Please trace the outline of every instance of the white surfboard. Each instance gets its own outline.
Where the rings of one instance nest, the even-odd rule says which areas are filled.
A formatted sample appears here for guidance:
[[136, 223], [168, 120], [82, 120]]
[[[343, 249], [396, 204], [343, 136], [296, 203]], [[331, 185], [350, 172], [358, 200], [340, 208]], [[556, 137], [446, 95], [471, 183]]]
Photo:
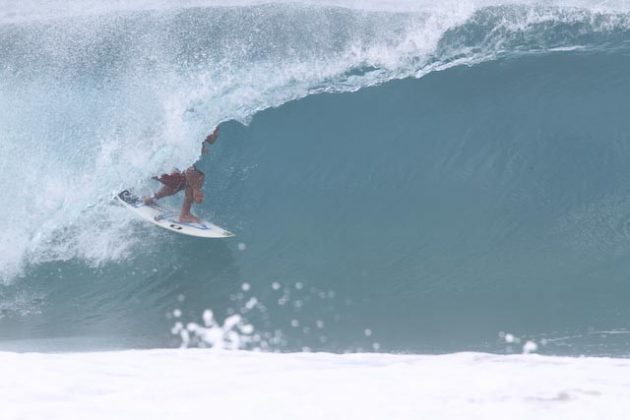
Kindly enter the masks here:
[[163, 207], [158, 204], [146, 205], [141, 199], [130, 192], [126, 190], [117, 195], [118, 201], [141, 218], [165, 229], [179, 233], [198, 237], [211, 238], [224, 238], [234, 236], [232, 233], [222, 228], [207, 221], [201, 219], [199, 223], [183, 223], [179, 222], [179, 211], [168, 209]]

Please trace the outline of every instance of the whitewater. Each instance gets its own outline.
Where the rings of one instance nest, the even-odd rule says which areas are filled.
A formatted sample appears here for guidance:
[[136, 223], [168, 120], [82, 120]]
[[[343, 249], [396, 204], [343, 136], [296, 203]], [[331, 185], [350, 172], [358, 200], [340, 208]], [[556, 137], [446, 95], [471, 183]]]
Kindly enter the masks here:
[[[0, 0], [0, 188], [3, 205], [0, 244], [0, 419], [175, 418], [202, 414], [235, 418], [550, 418], [623, 418], [629, 404], [627, 376], [630, 347], [630, 258], [630, 121], [627, 117], [630, 93], [630, 11], [625, 1], [378, 1], [132, 0]], [[125, 188], [147, 195], [159, 187], [151, 177], [194, 164], [206, 174], [205, 201], [192, 210], [237, 235], [226, 240], [201, 240], [167, 232], [139, 220], [112, 199]], [[218, 125], [221, 136], [208, 155], [200, 155], [200, 142]], [[168, 206], [179, 207], [181, 195], [164, 200]]]
[[267, 418], [290, 419], [373, 419], [462, 418], [473, 419], [506, 418], [523, 419], [592, 418], [613, 419], [624, 418], [628, 408], [628, 362], [589, 358], [577, 359], [536, 356], [499, 356], [470, 353], [430, 356], [363, 354], [343, 355], [321, 354], [257, 354], [249, 352], [218, 353], [211, 351], [148, 350], [143, 352], [93, 353], [53, 355], [0, 353], [0, 364], [10, 365], [8, 382], [5, 378], [0, 386], [5, 403], [0, 408], [2, 419], [133, 419], [142, 418], [167, 419], [191, 416], [219, 416], [235, 419]]

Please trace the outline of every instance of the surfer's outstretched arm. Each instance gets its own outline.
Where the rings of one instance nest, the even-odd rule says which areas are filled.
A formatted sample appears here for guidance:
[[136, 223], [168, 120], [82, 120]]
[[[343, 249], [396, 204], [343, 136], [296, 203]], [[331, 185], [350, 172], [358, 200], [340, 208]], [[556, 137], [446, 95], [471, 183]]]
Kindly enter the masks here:
[[211, 145], [215, 143], [218, 138], [219, 134], [219, 129], [217, 126], [214, 131], [209, 135], [206, 138], [203, 143], [202, 153], [206, 153], [207, 151], [207, 145], [209, 144]]
[[216, 127], [214, 131], [209, 135], [207, 137], [205, 140], [206, 143], [213, 144], [217, 139], [219, 135], [219, 127]]

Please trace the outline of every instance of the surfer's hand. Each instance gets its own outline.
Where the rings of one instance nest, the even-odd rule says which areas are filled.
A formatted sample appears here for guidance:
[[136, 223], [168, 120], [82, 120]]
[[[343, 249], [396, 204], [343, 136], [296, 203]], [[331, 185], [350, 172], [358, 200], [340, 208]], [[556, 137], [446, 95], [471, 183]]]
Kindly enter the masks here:
[[219, 133], [219, 129], [217, 126], [214, 131], [209, 135], [207, 137], [205, 140], [205, 143], [213, 144], [216, 140], [218, 137]]

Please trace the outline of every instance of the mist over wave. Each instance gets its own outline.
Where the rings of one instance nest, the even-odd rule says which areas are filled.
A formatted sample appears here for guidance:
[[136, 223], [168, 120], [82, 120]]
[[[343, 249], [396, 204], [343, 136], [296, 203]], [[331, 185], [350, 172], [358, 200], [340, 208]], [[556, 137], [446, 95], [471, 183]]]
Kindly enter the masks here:
[[[6, 218], [0, 237], [1, 320], [7, 336], [40, 336], [59, 323], [79, 337], [95, 330], [118, 335], [121, 323], [126, 333], [154, 335], [165, 324], [154, 320], [179, 304], [176, 297], [184, 295], [192, 318], [208, 304], [228, 315], [247, 302], [240, 285], [250, 283], [264, 309], [250, 315], [276, 337], [275, 329], [288, 329], [290, 345], [341, 349], [373, 345], [364, 332], [379, 323], [382, 331], [396, 319], [407, 319], [404, 331], [420, 328], [428, 339], [422, 343], [393, 331], [382, 337], [394, 349], [417, 349], [439, 342], [445, 328], [464, 337], [457, 345], [497, 332], [504, 319], [534, 332], [575, 330], [585, 325], [618, 326], [623, 310], [599, 325], [586, 314], [545, 329], [542, 322], [524, 322], [545, 281], [553, 282], [540, 314], [550, 315], [566, 279], [587, 283], [585, 272], [621, 287], [627, 236], [624, 158], [628, 156], [624, 117], [629, 19], [622, 2], [537, 4], [477, 2], [413, 3], [266, 4], [187, 2], [175, 7], [166, 2], [115, 2], [105, 8], [100, 2], [26, 2], [0, 7], [0, 179]], [[220, 122], [225, 127], [212, 155], [199, 163], [207, 175], [207, 202], [198, 210], [237, 234], [246, 251], [239, 251], [235, 244], [206, 244], [173, 237], [141, 224], [110, 200], [122, 188], [154, 189], [149, 177], [196, 162], [203, 137]], [[381, 319], [368, 308], [390, 307], [404, 296], [417, 298]], [[452, 313], [465, 292], [469, 293], [470, 325]], [[306, 311], [310, 329], [317, 330], [318, 320], [331, 328], [324, 337], [305, 333], [300, 315]], [[509, 309], [497, 302], [511, 302], [513, 291], [535, 278], [534, 285], [521, 291], [526, 298]], [[319, 305], [329, 308], [333, 318], [324, 320], [314, 312]], [[104, 306], [88, 318], [83, 316], [98, 300]], [[618, 301], [612, 296], [600, 304], [618, 310]], [[81, 302], [70, 314], [63, 305], [66, 300]], [[472, 328], [486, 316], [494, 319], [481, 330]], [[439, 315], [442, 319], [432, 327], [420, 321]], [[511, 288], [496, 287], [503, 279], [510, 279]], [[357, 292], [366, 283], [376, 294]], [[499, 305], [487, 314], [478, 308]], [[385, 290], [379, 304], [374, 295]], [[482, 291], [493, 292], [488, 302]]]

